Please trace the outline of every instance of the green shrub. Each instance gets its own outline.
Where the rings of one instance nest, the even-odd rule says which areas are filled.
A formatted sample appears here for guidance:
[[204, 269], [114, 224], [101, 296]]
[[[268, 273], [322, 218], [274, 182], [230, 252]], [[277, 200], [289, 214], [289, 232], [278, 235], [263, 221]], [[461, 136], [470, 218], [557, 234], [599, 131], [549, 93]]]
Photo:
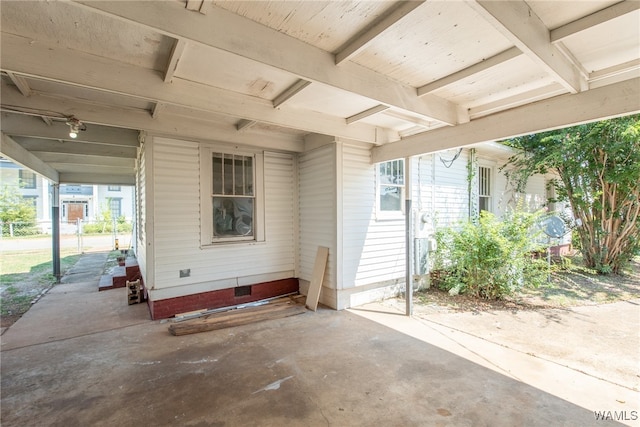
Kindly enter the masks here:
[[446, 271], [438, 285], [442, 289], [454, 294], [463, 293], [487, 299], [500, 299], [526, 286], [537, 286], [545, 282], [548, 276], [548, 265], [545, 259], [538, 259], [532, 254], [545, 249], [542, 245], [537, 224], [543, 213], [533, 213], [509, 211], [501, 222], [492, 213], [482, 212], [477, 222], [470, 221], [463, 223], [459, 229], [447, 228], [436, 233], [437, 249], [435, 256], [434, 269]]
[[[113, 232], [113, 221], [109, 219], [110, 220], [100, 220], [96, 222], [83, 224], [83, 234], [102, 234], [106, 233], [108, 234]], [[116, 224], [116, 231], [119, 233], [130, 233], [132, 230], [132, 224], [126, 221], [126, 217], [122, 216], [117, 219]]]

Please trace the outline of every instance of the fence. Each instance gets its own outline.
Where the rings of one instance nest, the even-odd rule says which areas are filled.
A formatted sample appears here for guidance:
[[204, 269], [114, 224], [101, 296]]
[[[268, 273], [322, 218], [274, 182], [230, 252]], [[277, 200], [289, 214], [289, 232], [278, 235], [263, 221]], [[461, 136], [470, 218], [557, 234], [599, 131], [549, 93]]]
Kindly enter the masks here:
[[[79, 252], [83, 252], [86, 245], [116, 248], [121, 249], [129, 249], [133, 240], [133, 225], [131, 221], [118, 220], [110, 222], [79, 219], [73, 223], [62, 221], [59, 226], [61, 241], [65, 241], [67, 246], [77, 246]], [[14, 247], [19, 248], [23, 246], [19, 241], [30, 241], [32, 247], [38, 239], [43, 241], [45, 246], [50, 242], [52, 231], [52, 221], [38, 221], [29, 223], [25, 222], [10, 222], [6, 223], [0, 222], [0, 237], [3, 241], [4, 250], [9, 250]]]

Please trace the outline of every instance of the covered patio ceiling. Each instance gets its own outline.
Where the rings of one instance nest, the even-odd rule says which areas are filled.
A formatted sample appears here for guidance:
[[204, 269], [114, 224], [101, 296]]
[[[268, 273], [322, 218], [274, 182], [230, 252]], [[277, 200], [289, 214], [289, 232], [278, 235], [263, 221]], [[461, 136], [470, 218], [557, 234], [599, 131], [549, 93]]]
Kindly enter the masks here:
[[[6, 1], [1, 2], [1, 155], [12, 159], [56, 182], [133, 184], [136, 149], [145, 133], [191, 140], [220, 141], [295, 152], [304, 150], [307, 135], [319, 134], [371, 143], [373, 162], [435, 151], [640, 111], [640, 1], [634, 1], [385, 1], [213, 1], [209, 0], [133, 1]], [[87, 128], [72, 140], [66, 122], [74, 116]]]

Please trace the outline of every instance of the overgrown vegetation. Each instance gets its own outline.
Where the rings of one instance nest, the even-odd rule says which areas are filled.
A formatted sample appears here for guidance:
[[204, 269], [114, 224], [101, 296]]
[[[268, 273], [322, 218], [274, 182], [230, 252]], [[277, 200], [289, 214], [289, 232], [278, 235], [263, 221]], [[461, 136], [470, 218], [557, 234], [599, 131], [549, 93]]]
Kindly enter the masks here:
[[458, 228], [441, 229], [436, 233], [437, 249], [433, 268], [435, 285], [451, 294], [465, 294], [488, 299], [499, 299], [512, 294], [526, 286], [537, 286], [546, 281], [548, 274], [548, 265], [545, 260], [536, 258], [533, 254], [544, 249], [538, 242], [537, 234], [540, 232], [537, 224], [543, 214], [542, 212], [532, 213], [515, 210], [505, 213], [503, 220], [498, 220], [493, 214], [483, 211], [477, 221], [467, 221]]
[[507, 172], [508, 177], [519, 189], [523, 189], [532, 174], [554, 172], [559, 178], [550, 183], [556, 193], [555, 201], [569, 203], [576, 222], [577, 248], [581, 251], [586, 267], [595, 269], [601, 274], [620, 273], [640, 249], [640, 114], [578, 126], [560, 130], [521, 137], [506, 141], [509, 145], [522, 149], [522, 153], [512, 157], [507, 165], [514, 168]]
[[36, 209], [31, 201], [22, 197], [17, 187], [4, 185], [0, 190], [0, 218], [1, 234], [4, 236], [10, 236], [15, 233], [14, 227], [19, 227], [19, 234], [23, 236], [37, 234], [38, 230], [36, 226]]
[[112, 233], [115, 227], [116, 232], [121, 233], [130, 233], [132, 230], [132, 224], [128, 223], [125, 217], [121, 216], [114, 219], [111, 211], [109, 207], [110, 199], [107, 199], [107, 201], [101, 205], [101, 210], [95, 222], [86, 224], [83, 225], [83, 234], [97, 234]]

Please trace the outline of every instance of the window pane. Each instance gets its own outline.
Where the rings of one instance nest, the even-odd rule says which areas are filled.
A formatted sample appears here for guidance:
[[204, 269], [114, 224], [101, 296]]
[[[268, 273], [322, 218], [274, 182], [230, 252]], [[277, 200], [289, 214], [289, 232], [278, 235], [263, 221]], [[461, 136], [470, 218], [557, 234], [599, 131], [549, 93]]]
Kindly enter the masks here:
[[114, 199], [110, 199], [110, 208], [112, 219], [118, 219], [121, 215], [121, 199], [117, 198], [112, 198]]
[[223, 161], [224, 162], [223, 167], [223, 194], [228, 195], [233, 195], [233, 163], [231, 155], [225, 155]]
[[222, 176], [223, 178], [222, 169], [222, 155], [217, 153], [213, 155], [213, 183], [212, 190], [213, 194], [222, 194]]
[[254, 196], [253, 189], [253, 157], [245, 157], [245, 184], [244, 195]]
[[232, 194], [239, 195], [244, 195], [244, 189], [245, 185], [244, 180], [244, 174], [245, 156], [234, 156], [234, 193]]
[[254, 206], [254, 201], [252, 198], [238, 197], [213, 197], [213, 206], [214, 236], [219, 237], [244, 236], [253, 236], [254, 232], [253, 228]]
[[482, 211], [490, 211], [490, 205], [489, 207], [490, 202], [490, 198], [488, 197], [480, 197], [479, 200], [479, 210]]
[[402, 188], [400, 187], [382, 186], [380, 190], [380, 211], [400, 211], [402, 208]]
[[36, 176], [33, 172], [26, 170], [19, 170], [19, 184], [21, 188], [32, 189], [36, 189]]
[[481, 167], [479, 169], [478, 183], [479, 187], [479, 195], [484, 196], [490, 196], [491, 194], [490, 188], [491, 188], [490, 182], [490, 178], [491, 168]]
[[396, 178], [395, 183], [399, 185], [404, 185], [404, 175], [403, 160], [397, 160], [396, 163]]

